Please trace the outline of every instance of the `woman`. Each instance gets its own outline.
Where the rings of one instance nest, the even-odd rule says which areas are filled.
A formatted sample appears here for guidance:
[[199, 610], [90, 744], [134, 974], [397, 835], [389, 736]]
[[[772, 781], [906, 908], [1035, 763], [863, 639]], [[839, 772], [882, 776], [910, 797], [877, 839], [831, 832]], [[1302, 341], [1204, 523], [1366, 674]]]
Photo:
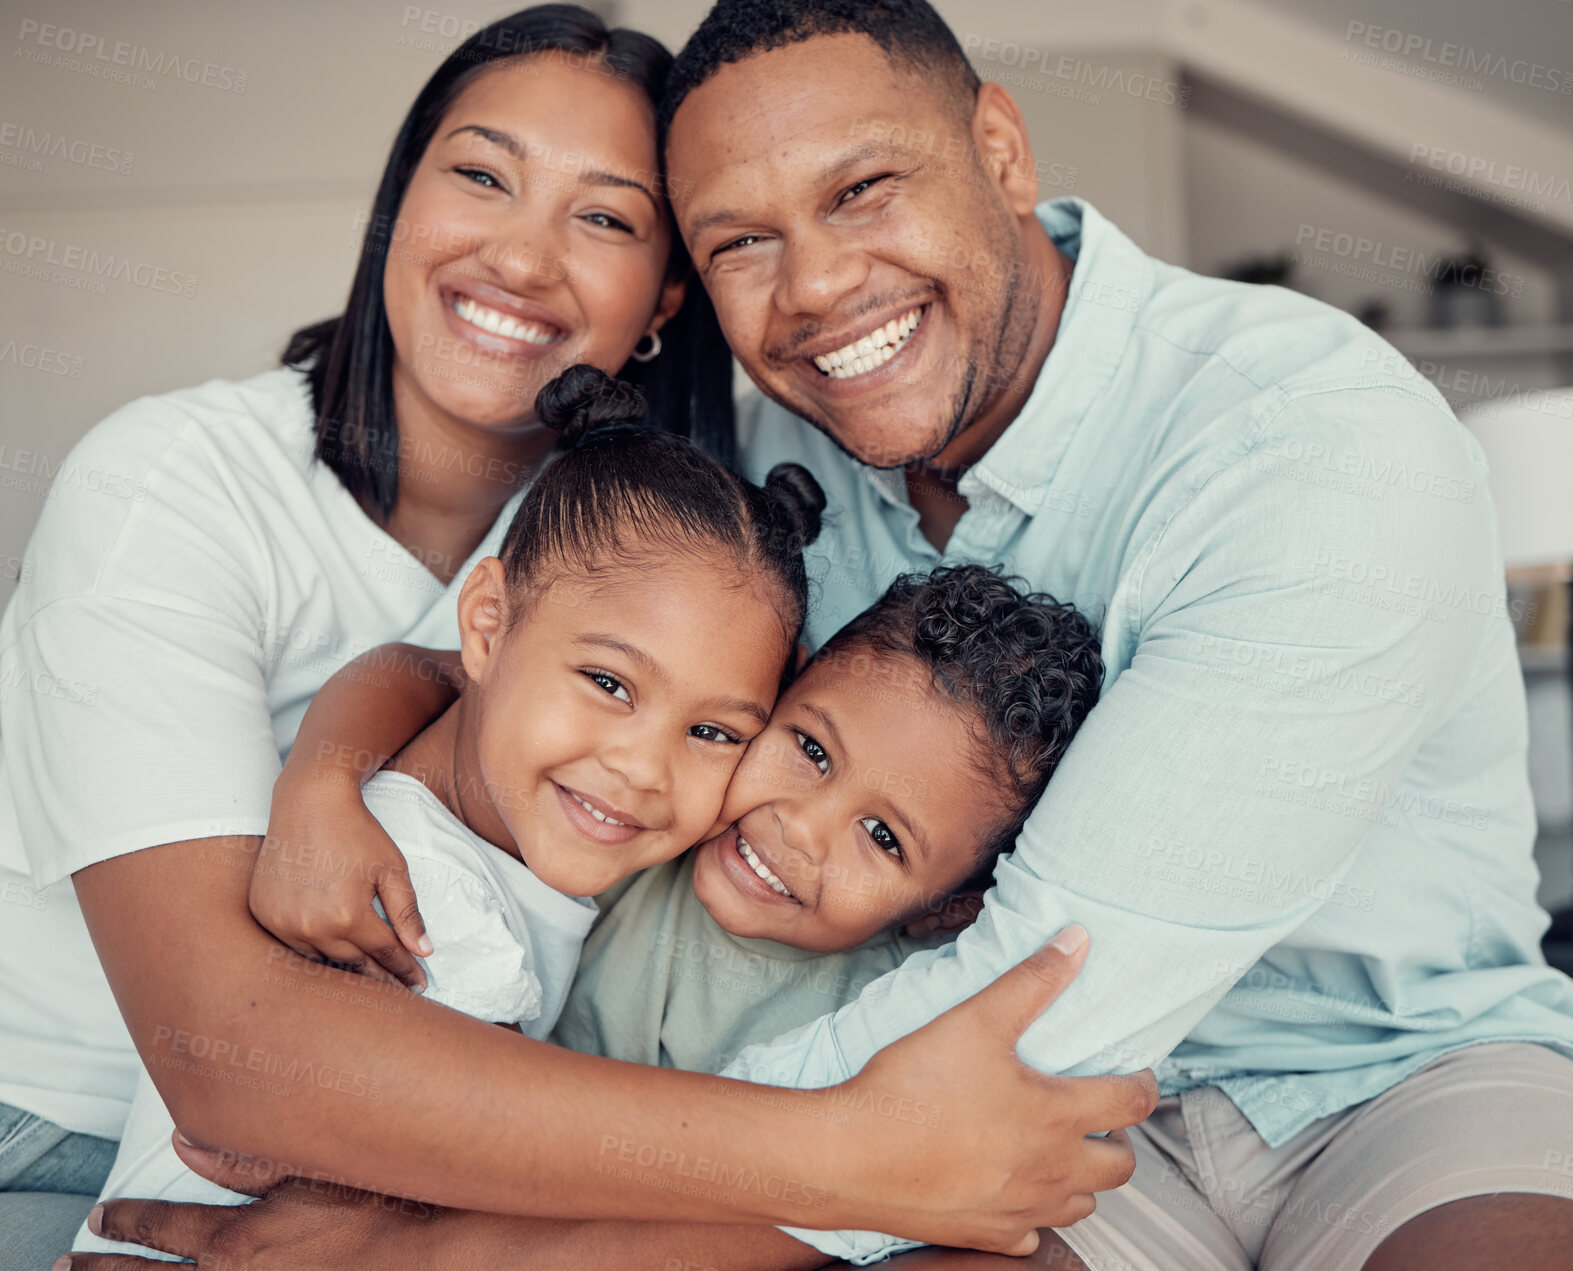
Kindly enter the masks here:
[[[40, 1252], [10, 1238], [39, 1227], [25, 1192], [93, 1192], [103, 1179], [133, 1081], [133, 1041], [188, 1136], [393, 1193], [490, 1212], [777, 1223], [801, 1218], [801, 1189], [631, 1187], [605, 1169], [608, 1143], [740, 1162], [744, 1178], [810, 1179], [826, 1198], [815, 1223], [871, 1224], [932, 1240], [1010, 1248], [1071, 1198], [1064, 1171], [1084, 1140], [1055, 1114], [1069, 1099], [1014, 1060], [1013, 1039], [1067, 974], [1033, 967], [884, 1053], [855, 1080], [885, 1096], [944, 1097], [958, 1120], [940, 1152], [925, 1131], [872, 1113], [827, 1125], [812, 1091], [738, 1100], [734, 1083], [577, 1057], [294, 957], [251, 920], [245, 895], [280, 762], [312, 692], [346, 659], [389, 639], [452, 648], [454, 601], [443, 588], [501, 533], [512, 498], [550, 444], [528, 411], [538, 387], [574, 361], [642, 377], [662, 418], [721, 448], [728, 437], [726, 371], [698, 287], [685, 300], [682, 262], [658, 188], [652, 102], [668, 59], [657, 44], [570, 6], [543, 6], [495, 23], [457, 49], [422, 92], [394, 143], [345, 315], [292, 341], [288, 369], [134, 403], [88, 434], [63, 470], [114, 474], [115, 482], [60, 483], [41, 519], [0, 635], [6, 810], [0, 810], [6, 897], [28, 895], [0, 924], [0, 1188], [6, 1254], [30, 1266]], [[903, 1188], [888, 1186], [889, 1159], [908, 1162]]]

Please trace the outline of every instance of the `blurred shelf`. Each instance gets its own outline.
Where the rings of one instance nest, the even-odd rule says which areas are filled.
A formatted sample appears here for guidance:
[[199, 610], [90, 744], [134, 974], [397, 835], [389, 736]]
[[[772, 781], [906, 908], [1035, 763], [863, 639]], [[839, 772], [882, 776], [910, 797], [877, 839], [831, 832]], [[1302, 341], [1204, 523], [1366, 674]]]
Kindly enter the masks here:
[[1398, 328], [1382, 333], [1398, 350], [1410, 358], [1481, 357], [1510, 357], [1573, 353], [1573, 324], [1535, 324], [1515, 326], [1460, 328]]
[[1568, 650], [1566, 646], [1544, 645], [1529, 645], [1519, 644], [1518, 651], [1521, 664], [1524, 672], [1545, 673], [1565, 672], [1568, 668]]

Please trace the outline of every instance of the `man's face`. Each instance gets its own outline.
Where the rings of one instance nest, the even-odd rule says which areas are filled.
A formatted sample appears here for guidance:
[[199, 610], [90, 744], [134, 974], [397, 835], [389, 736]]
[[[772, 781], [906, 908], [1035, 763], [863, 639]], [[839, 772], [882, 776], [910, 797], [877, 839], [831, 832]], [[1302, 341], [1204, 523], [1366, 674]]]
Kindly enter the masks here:
[[940, 83], [891, 64], [874, 41], [858, 34], [812, 38], [725, 66], [686, 98], [672, 122], [667, 153], [673, 188], [688, 192], [675, 206], [679, 223], [735, 355], [762, 391], [824, 431], [863, 462], [889, 468], [936, 455], [984, 412], [1018, 372], [1039, 310], [1039, 294], [1025, 274], [1023, 181], [1000, 175], [989, 130]]

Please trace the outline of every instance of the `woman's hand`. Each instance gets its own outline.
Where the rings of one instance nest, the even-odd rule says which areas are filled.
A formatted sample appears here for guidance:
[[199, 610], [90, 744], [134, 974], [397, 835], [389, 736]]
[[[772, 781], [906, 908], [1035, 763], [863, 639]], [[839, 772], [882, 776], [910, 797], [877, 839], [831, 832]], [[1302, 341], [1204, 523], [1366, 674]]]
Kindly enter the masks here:
[[878, 1181], [879, 1229], [937, 1244], [1024, 1256], [1038, 1246], [1037, 1227], [1067, 1227], [1094, 1212], [1094, 1193], [1122, 1186], [1134, 1171], [1136, 1160], [1123, 1129], [1148, 1117], [1159, 1095], [1151, 1071], [1124, 1076], [1070, 1078], [1042, 1075], [1016, 1057], [1016, 1040], [1072, 980], [1087, 957], [1087, 933], [1074, 925], [986, 989], [875, 1055], [855, 1077], [826, 1093], [834, 1108], [851, 1110], [840, 1135], [841, 1150], [855, 1156], [854, 1169], [838, 1169], [837, 1177]]
[[[400, 982], [419, 992], [425, 988], [425, 976], [414, 955], [429, 956], [432, 951], [404, 858], [378, 820], [366, 808], [355, 772], [327, 764], [304, 765], [292, 759], [275, 785], [267, 834], [256, 862], [250, 886], [249, 907], [256, 921], [283, 943], [309, 959], [331, 962], [372, 978]], [[379, 898], [389, 921], [384, 922], [372, 905]]]

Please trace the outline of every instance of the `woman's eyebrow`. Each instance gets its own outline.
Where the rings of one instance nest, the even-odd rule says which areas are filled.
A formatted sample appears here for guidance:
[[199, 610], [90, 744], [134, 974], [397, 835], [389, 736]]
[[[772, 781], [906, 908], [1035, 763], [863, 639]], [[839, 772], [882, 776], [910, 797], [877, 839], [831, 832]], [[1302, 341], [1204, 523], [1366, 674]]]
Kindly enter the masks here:
[[[515, 158], [523, 160], [527, 157], [526, 147], [510, 133], [481, 125], [467, 124], [455, 128], [445, 135], [444, 141], [464, 132], [472, 132], [503, 149]], [[641, 182], [605, 170], [591, 169], [579, 174], [585, 183], [593, 185], [606, 185], [637, 190], [645, 194], [659, 211], [662, 205], [654, 192]]]

